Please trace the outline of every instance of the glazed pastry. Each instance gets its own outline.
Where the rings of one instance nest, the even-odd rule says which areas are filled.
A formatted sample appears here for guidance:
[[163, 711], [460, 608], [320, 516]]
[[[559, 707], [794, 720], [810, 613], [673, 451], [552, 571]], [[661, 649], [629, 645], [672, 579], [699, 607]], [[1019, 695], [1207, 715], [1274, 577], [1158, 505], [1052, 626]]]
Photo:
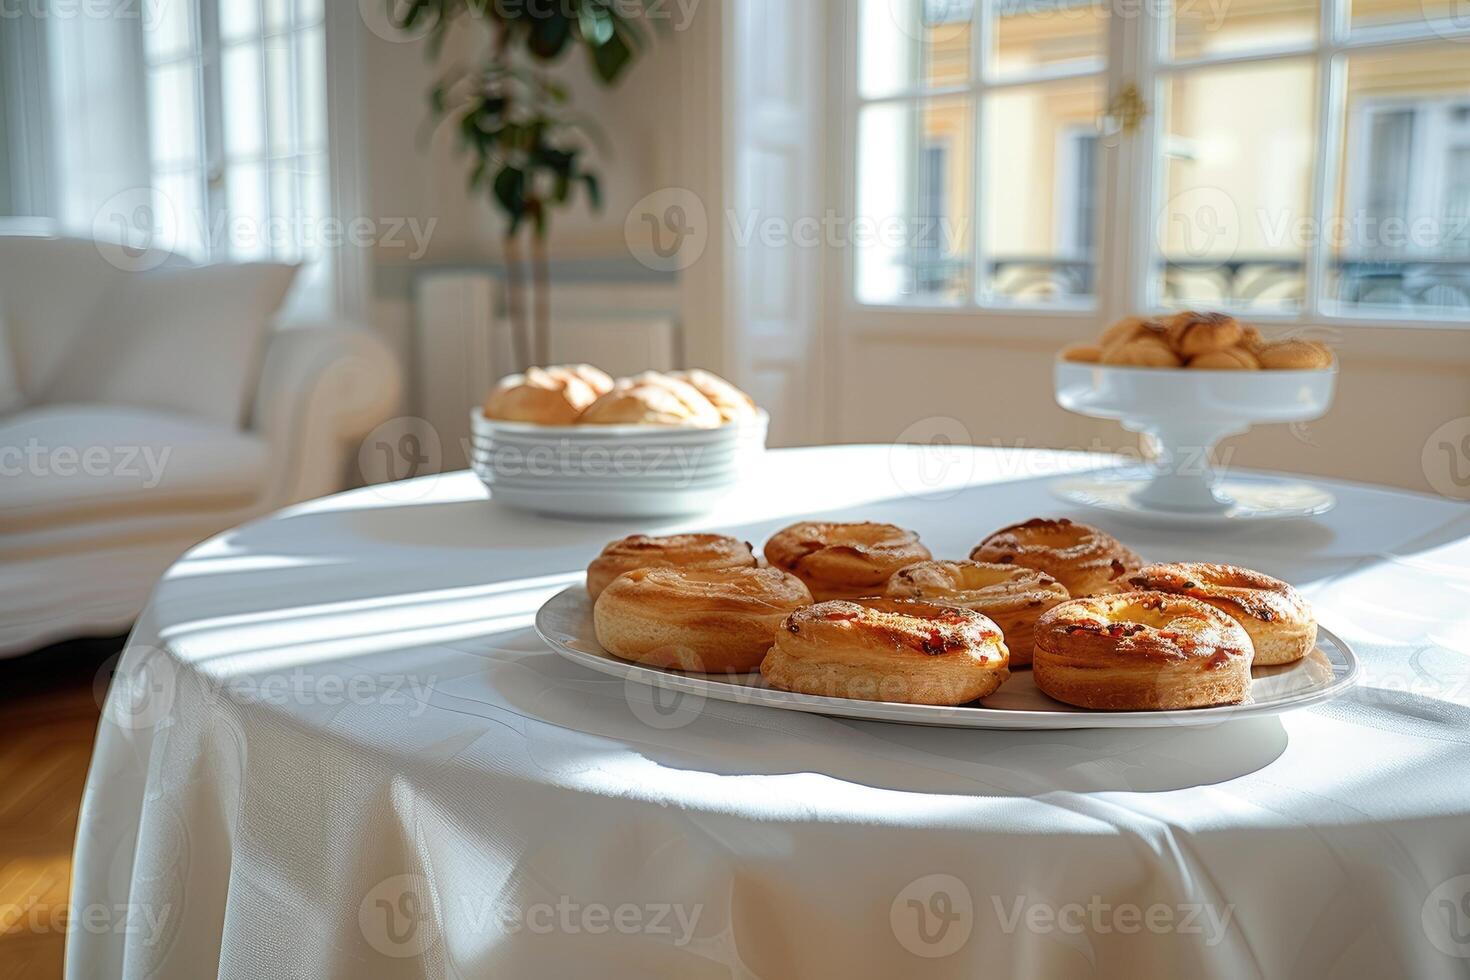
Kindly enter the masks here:
[[716, 408], [725, 421], [752, 418], [758, 413], [758, 408], [750, 396], [723, 378], [708, 371], [694, 369], [692, 370], [671, 372], [668, 376], [688, 383], [702, 393]]
[[1189, 311], [1179, 313], [1170, 318], [1166, 325], [1167, 339], [1171, 347], [1181, 358], [1188, 358], [1223, 350], [1237, 345], [1243, 337], [1243, 328], [1233, 317], [1222, 313], [1201, 313]]
[[687, 382], [652, 372], [647, 372], [630, 378], [620, 379], [613, 388], [588, 406], [577, 421], [583, 424], [642, 424], [671, 426], [716, 427], [724, 422], [719, 411], [709, 399]]
[[766, 542], [763, 553], [771, 565], [795, 574], [804, 581], [818, 600], [875, 596], [883, 592], [890, 577], [901, 568], [933, 557], [914, 532], [883, 523], [800, 522], [783, 529]]
[[1192, 597], [1218, 608], [1240, 624], [1252, 641], [1255, 666], [1279, 665], [1299, 660], [1313, 649], [1316, 642], [1317, 626], [1311, 607], [1303, 597], [1289, 584], [1261, 573], [1231, 565], [1204, 563], [1149, 564], [1128, 579], [1134, 588]]
[[1102, 355], [1102, 349], [1097, 346], [1081, 344], [1074, 344], [1062, 349], [1061, 356], [1064, 361], [1080, 363], [1097, 363], [1101, 361]]
[[1037, 518], [1001, 529], [988, 537], [971, 552], [971, 560], [990, 563], [1011, 564], [1037, 569], [1058, 580], [1072, 596], [1084, 596], [1127, 589], [1126, 576], [1143, 566], [1142, 559], [1106, 532], [1065, 519], [1054, 520]]
[[1196, 356], [1190, 359], [1187, 366], [1192, 369], [1207, 370], [1260, 370], [1261, 364], [1257, 357], [1249, 349], [1239, 346]]
[[1103, 350], [1142, 337], [1161, 337], [1163, 333], [1163, 326], [1155, 320], [1136, 316], [1130, 316], [1116, 322], [1104, 330], [1100, 336], [1098, 346]]
[[889, 597], [918, 599], [939, 604], [960, 606], [986, 615], [1001, 629], [1009, 654], [1009, 664], [1013, 668], [1031, 664], [1034, 626], [1040, 615], [1070, 597], [1067, 589], [1046, 573], [1022, 566], [965, 561], [929, 561], [908, 566], [895, 573], [888, 583], [886, 592]]
[[593, 623], [598, 642], [607, 651], [623, 659], [650, 666], [709, 673], [748, 673], [758, 668], [784, 618], [813, 600], [800, 580], [775, 568], [696, 569], [663, 567], [634, 569], [617, 577], [601, 593], [593, 608]]
[[483, 408], [485, 418], [550, 425], [568, 425], [574, 423], [587, 407], [614, 386], [608, 375], [589, 365], [565, 365], [545, 368], [530, 368], [523, 374], [512, 375], [502, 379], [486, 398]]
[[1127, 592], [1065, 601], [1042, 616], [1036, 628], [1033, 677], [1038, 690], [1059, 701], [1084, 708], [1106, 710], [1172, 710], [1239, 703], [1249, 695], [1252, 643], [1241, 626], [1214, 606], [1192, 598], [1155, 592]]
[[1162, 339], [1153, 335], [1144, 335], [1131, 340], [1124, 341], [1104, 349], [1101, 360], [1103, 364], [1118, 366], [1161, 368], [1178, 368], [1183, 364], [1171, 347]]
[[761, 673], [772, 687], [809, 695], [931, 705], [961, 705], [989, 695], [1009, 676], [1007, 649], [999, 629], [987, 617], [968, 609], [909, 600], [871, 599], [858, 603], [840, 600], [825, 602], [795, 611], [781, 624], [772, 647], [761, 664]]
[[703, 569], [754, 568], [757, 564], [751, 544], [733, 537], [714, 534], [680, 534], [664, 536], [650, 536], [638, 534], [610, 542], [588, 566], [586, 588], [594, 602], [609, 583], [623, 573], [637, 568], [672, 567]]
[[1322, 370], [1332, 367], [1333, 356], [1329, 348], [1317, 342], [1304, 340], [1283, 340], [1263, 345], [1257, 352], [1258, 356], [1263, 368], [1274, 370]]

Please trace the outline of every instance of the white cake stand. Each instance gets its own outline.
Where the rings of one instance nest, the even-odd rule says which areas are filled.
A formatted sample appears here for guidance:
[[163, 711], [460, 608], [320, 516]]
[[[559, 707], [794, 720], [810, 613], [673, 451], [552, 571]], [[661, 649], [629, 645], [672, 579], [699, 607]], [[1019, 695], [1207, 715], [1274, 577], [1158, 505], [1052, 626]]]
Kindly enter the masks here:
[[1322, 417], [1331, 405], [1337, 376], [1336, 369], [1305, 371], [1206, 371], [1120, 367], [1058, 361], [1054, 373], [1056, 400], [1065, 409], [1086, 416], [1119, 421], [1126, 430], [1150, 435], [1159, 453], [1146, 473], [1121, 473], [1065, 479], [1052, 486], [1062, 499], [1156, 522], [1192, 524], [1308, 517], [1328, 511], [1336, 501], [1329, 492], [1313, 485], [1267, 477], [1223, 478], [1213, 465], [1213, 449], [1221, 439], [1247, 431], [1253, 424], [1301, 422]]

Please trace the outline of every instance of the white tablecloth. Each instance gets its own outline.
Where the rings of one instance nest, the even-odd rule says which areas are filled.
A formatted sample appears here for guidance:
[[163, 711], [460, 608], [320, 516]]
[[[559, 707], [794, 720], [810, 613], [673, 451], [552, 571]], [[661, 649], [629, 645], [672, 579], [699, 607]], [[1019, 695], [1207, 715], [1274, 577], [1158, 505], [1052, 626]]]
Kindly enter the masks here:
[[[1340, 506], [1319, 522], [1205, 532], [1138, 529], [1093, 517], [1148, 557], [1245, 563], [1302, 585], [1325, 623], [1358, 649], [1367, 677], [1349, 698], [1285, 716], [1200, 729], [1002, 733], [863, 723], [727, 703], [671, 702], [560, 660], [527, 629], [537, 605], [572, 582], [603, 543], [634, 526], [541, 519], [490, 503], [473, 476], [457, 474], [328, 498], [224, 535], [194, 551], [163, 580], [124, 654], [99, 735], [78, 837], [68, 967], [70, 977], [712, 977], [1087, 976], [1313, 977], [1466, 976], [1470, 957], [1470, 507], [1427, 497], [1337, 483]], [[956, 453], [942, 463], [911, 449], [854, 447], [772, 453], [735, 499], [706, 519], [656, 525], [729, 531], [756, 541], [797, 517], [873, 518], [915, 528], [938, 556], [961, 557], [991, 529], [1020, 518], [1068, 513], [1044, 489], [1047, 473], [1096, 465], [1084, 457], [993, 449]]]

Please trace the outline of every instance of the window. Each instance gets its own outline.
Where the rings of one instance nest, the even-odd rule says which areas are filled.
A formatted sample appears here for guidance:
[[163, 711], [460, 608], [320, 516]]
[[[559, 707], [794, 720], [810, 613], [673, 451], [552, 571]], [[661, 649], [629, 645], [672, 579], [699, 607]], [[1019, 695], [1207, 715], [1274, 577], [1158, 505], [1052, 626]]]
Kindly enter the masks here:
[[[998, 305], [1032, 298], [1060, 302], [1086, 302], [1092, 288], [1084, 267], [1095, 246], [1095, 169], [1088, 142], [1077, 138], [1080, 127], [1091, 127], [1100, 109], [1108, 18], [1104, 5], [1070, 0], [861, 0], [857, 66], [857, 215], [873, 227], [858, 239], [856, 282], [861, 302], [966, 306], [979, 302]], [[1068, 191], [1064, 201], [1054, 192], [1063, 172], [1088, 181], [1085, 192]]]
[[[1123, 311], [1209, 306], [1287, 322], [1470, 320], [1470, 23], [1459, 0], [1260, 0], [1223, 5], [1184, 0], [1130, 7], [1130, 16], [1110, 16], [1116, 4], [1091, 0], [859, 0], [850, 116], [855, 137], [854, 208], [880, 232], [855, 241], [853, 296], [864, 305], [922, 305], [977, 310]], [[1106, 109], [1132, 85], [1147, 113], [1136, 127], [1126, 127]], [[946, 235], [938, 252], [916, 230], [936, 219]], [[901, 247], [895, 228], [926, 247]]]
[[322, 0], [181, 0], [161, 5], [159, 20], [144, 31], [144, 54], [149, 104], [150, 158], [155, 220], [168, 226], [176, 249], [202, 261], [277, 259], [304, 263], [292, 300], [294, 312], [318, 311], [330, 302], [331, 253], [324, 245], [324, 221], [330, 213], [327, 161], [324, 14]]

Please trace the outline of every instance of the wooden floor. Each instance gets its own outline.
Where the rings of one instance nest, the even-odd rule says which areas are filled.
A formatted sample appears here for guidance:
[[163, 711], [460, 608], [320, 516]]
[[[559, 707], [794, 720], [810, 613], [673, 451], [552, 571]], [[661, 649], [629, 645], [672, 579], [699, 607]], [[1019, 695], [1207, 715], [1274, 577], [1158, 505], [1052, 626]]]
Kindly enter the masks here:
[[67, 917], [71, 855], [80, 801], [100, 711], [99, 700], [105, 690], [110, 655], [120, 648], [120, 640], [71, 643], [16, 660], [0, 661], [0, 980], [48, 980], [61, 976]]

